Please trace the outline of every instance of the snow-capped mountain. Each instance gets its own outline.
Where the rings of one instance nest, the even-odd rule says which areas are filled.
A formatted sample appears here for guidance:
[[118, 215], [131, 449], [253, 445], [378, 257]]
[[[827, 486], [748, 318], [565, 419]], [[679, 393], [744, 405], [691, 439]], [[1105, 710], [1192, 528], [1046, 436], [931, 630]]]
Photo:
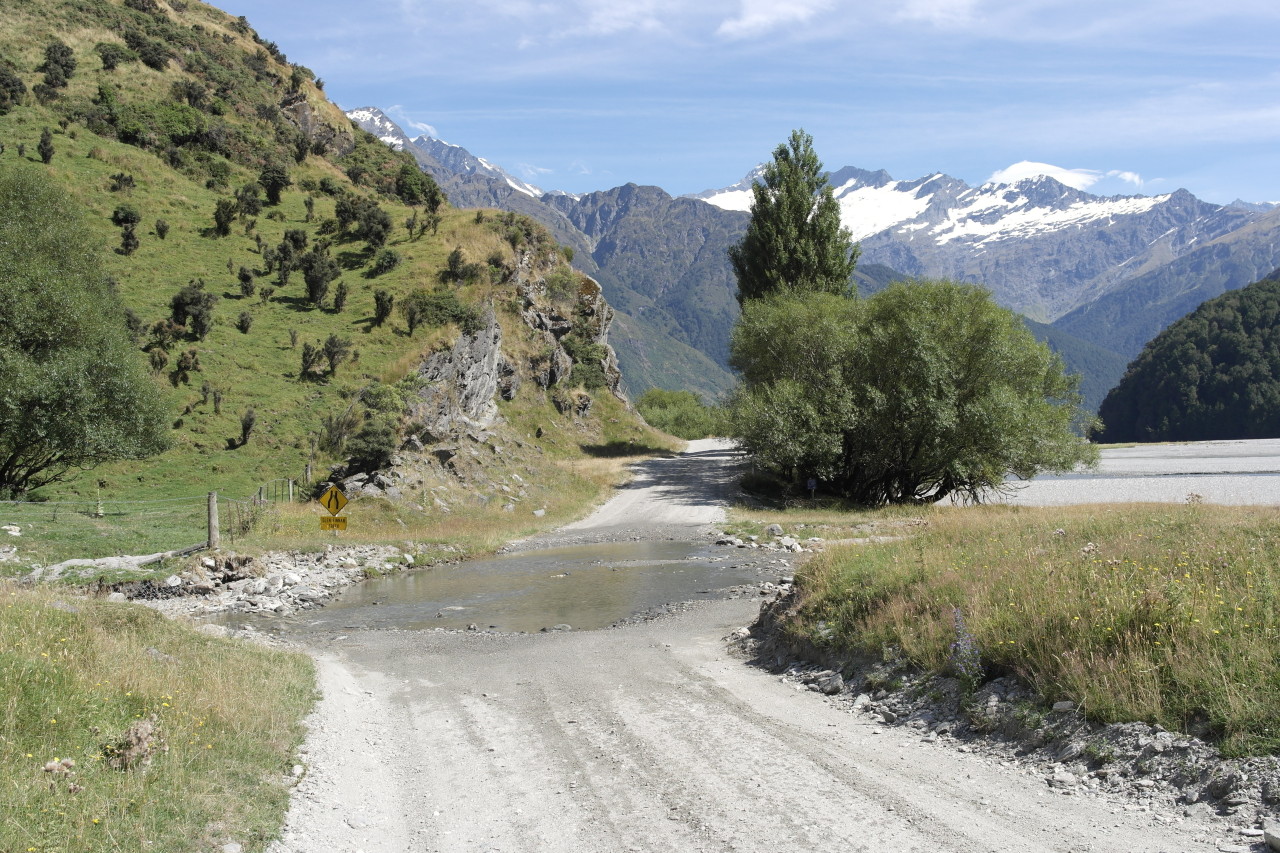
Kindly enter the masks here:
[[[1206, 299], [1258, 280], [1280, 266], [1280, 210], [1269, 204], [1209, 205], [1184, 190], [1157, 196], [1094, 196], [1044, 176], [974, 187], [940, 172], [904, 182], [886, 173], [848, 167], [828, 175], [846, 225], [860, 244], [859, 287], [876, 289], [901, 276], [954, 279], [986, 285], [999, 303], [1052, 326], [1032, 326], [1043, 340], [1056, 336], [1071, 369], [1084, 372], [1095, 405], [1149, 338]], [[600, 281], [619, 313], [617, 346], [628, 383], [638, 392], [652, 385], [692, 388], [711, 395], [733, 383], [726, 369], [728, 333], [737, 314], [736, 287], [726, 251], [744, 232], [759, 167], [734, 186], [675, 199], [657, 187], [626, 186], [575, 196], [543, 192], [462, 149], [429, 137], [411, 138], [379, 109], [351, 110], [352, 119], [390, 145], [407, 150], [441, 183], [454, 206], [498, 208], [531, 216], [550, 228], [557, 241], [575, 249], [574, 265]]]
[[[1167, 263], [1197, 246], [1240, 228], [1257, 214], [1233, 205], [1225, 207], [1202, 202], [1183, 190], [1159, 196], [1096, 196], [1067, 186], [1048, 176], [1031, 177], [1010, 184], [990, 183], [975, 187], [941, 172], [911, 181], [895, 180], [885, 172], [845, 168], [828, 176], [845, 225], [862, 247], [864, 261], [883, 263], [912, 276], [948, 277], [987, 284], [1003, 304], [1048, 323], [1111, 289], [1116, 283], [1156, 264]], [[748, 211], [751, 201], [750, 183], [758, 170], [733, 187], [697, 194], [700, 199], [726, 210]]]
[[456, 176], [477, 175], [502, 181], [516, 191], [536, 199], [544, 194], [541, 189], [516, 178], [497, 166], [472, 154], [464, 148], [424, 134], [410, 139], [401, 127], [381, 110], [374, 107], [363, 107], [345, 112], [347, 116], [359, 126], [395, 149], [410, 151], [423, 166], [434, 173], [437, 168]]

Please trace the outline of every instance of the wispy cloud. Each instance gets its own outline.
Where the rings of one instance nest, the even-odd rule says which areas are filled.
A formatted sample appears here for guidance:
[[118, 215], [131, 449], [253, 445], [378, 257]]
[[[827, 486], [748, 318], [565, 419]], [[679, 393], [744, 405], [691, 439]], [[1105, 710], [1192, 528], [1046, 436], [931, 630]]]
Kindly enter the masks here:
[[1095, 184], [1103, 177], [1103, 173], [1097, 170], [1083, 169], [1071, 169], [1033, 161], [1022, 161], [991, 174], [990, 182], [1000, 184], [1008, 184], [1035, 177], [1048, 176], [1068, 186], [1081, 190], [1086, 190]]
[[535, 180], [543, 176], [554, 174], [554, 170], [550, 168], [538, 166], [526, 163], [521, 163], [516, 166], [523, 177], [530, 180]]
[[722, 21], [715, 34], [728, 39], [739, 39], [756, 37], [782, 27], [806, 22], [820, 12], [830, 9], [833, 5], [832, 0], [741, 0], [741, 6], [737, 16]]
[[397, 121], [401, 126], [414, 130], [433, 138], [439, 138], [439, 133], [435, 126], [415, 119], [408, 113], [402, 105], [397, 104], [386, 108], [385, 112]]

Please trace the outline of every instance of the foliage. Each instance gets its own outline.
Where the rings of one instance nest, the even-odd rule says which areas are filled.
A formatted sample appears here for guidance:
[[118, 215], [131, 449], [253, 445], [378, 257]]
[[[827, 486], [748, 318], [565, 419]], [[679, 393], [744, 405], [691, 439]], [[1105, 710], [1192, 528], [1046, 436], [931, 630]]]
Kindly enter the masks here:
[[303, 274], [306, 287], [308, 300], [317, 307], [322, 305], [327, 294], [329, 284], [340, 276], [341, 270], [336, 261], [329, 256], [327, 252], [319, 247], [315, 247], [300, 258], [299, 267]]
[[394, 303], [394, 296], [386, 290], [380, 289], [374, 291], [375, 310], [374, 319], [374, 326], [382, 326], [389, 317], [393, 309]]
[[816, 640], [838, 652], [878, 655], [892, 646], [912, 664], [936, 672], [955, 670], [960, 661], [951, 645], [960, 639], [953, 608], [959, 608], [973, 650], [956, 650], [990, 672], [1013, 672], [1031, 684], [1046, 703], [1070, 699], [1099, 724], [1140, 720], [1215, 740], [1229, 753], [1270, 753], [1280, 747], [1280, 659], [1274, 654], [1280, 623], [1274, 603], [1280, 549], [1270, 509], [1187, 504], [1179, 507], [1128, 505], [1044, 508], [985, 507], [969, 511], [925, 510], [908, 538], [871, 547], [835, 548], [809, 562], [799, 580], [801, 603], [786, 629], [796, 639]]
[[204, 280], [198, 278], [192, 280], [170, 299], [171, 319], [176, 325], [189, 327], [192, 334], [197, 340], [203, 340], [212, 328], [213, 322], [213, 309], [218, 299], [217, 295], [207, 291]]
[[1279, 270], [1259, 282], [1207, 301], [1192, 313], [1171, 325], [1147, 344], [1116, 387], [1107, 396], [1099, 411], [1104, 426], [1096, 437], [1103, 442], [1150, 441], [1186, 441], [1280, 437], [1280, 276]]
[[449, 323], [456, 323], [464, 333], [473, 333], [479, 329], [481, 325], [479, 314], [475, 309], [464, 305], [460, 302], [455, 292], [443, 290], [429, 291], [420, 289], [410, 294], [398, 302], [398, 307], [405, 320], [411, 336], [419, 326], [439, 326]]
[[721, 425], [717, 410], [704, 404], [696, 395], [689, 391], [651, 388], [643, 393], [636, 402], [637, 409], [649, 424], [672, 435], [689, 440], [705, 438], [719, 433]]
[[27, 88], [21, 78], [9, 64], [0, 59], [0, 116], [6, 115], [13, 107], [19, 105], [26, 94]]
[[105, 281], [101, 261], [74, 202], [39, 175], [25, 169], [9, 168], [0, 174], [0, 376], [0, 493], [18, 495], [61, 478], [72, 468], [91, 466], [112, 459], [138, 459], [158, 453], [167, 446], [162, 403], [141, 361], [133, 352], [126, 333], [123, 308]]
[[94, 48], [102, 63], [103, 71], [113, 71], [122, 64], [139, 60], [138, 54], [125, 46], [114, 42], [100, 42]]
[[752, 185], [753, 198], [750, 223], [742, 240], [730, 249], [729, 256], [738, 281], [740, 303], [783, 289], [841, 294], [848, 292], [858, 253], [848, 230], [842, 227], [839, 209], [812, 145], [812, 137], [802, 130], [793, 130], [788, 141], [774, 150], [772, 162], [765, 165], [760, 180]]
[[337, 367], [350, 356], [352, 349], [352, 343], [350, 339], [342, 338], [335, 334], [330, 334], [320, 349], [328, 363], [331, 375], [336, 375]]
[[267, 204], [274, 206], [280, 204], [282, 191], [293, 184], [285, 167], [275, 163], [271, 163], [263, 167], [258, 177], [258, 182], [263, 188], [266, 194]]
[[49, 128], [45, 127], [42, 132], [38, 143], [37, 150], [42, 162], [46, 165], [50, 163], [54, 155], [55, 151], [53, 143], [52, 134]]
[[745, 380], [731, 403], [732, 430], [759, 464], [796, 483], [816, 476], [825, 488], [865, 505], [933, 502], [955, 494], [977, 501], [987, 489], [999, 489], [1009, 473], [1025, 479], [1045, 470], [1062, 471], [1094, 458], [1096, 452], [1072, 431], [1082, 421], [1074, 379], [1064, 375], [1060, 359], [1036, 341], [1012, 313], [996, 305], [982, 288], [945, 282], [898, 283], [863, 301], [822, 293], [798, 294], [789, 291], [747, 303], [733, 339], [732, 360]]
[[370, 268], [369, 273], [369, 277], [376, 277], [394, 269], [400, 264], [402, 259], [400, 254], [396, 250], [384, 248], [378, 251]]

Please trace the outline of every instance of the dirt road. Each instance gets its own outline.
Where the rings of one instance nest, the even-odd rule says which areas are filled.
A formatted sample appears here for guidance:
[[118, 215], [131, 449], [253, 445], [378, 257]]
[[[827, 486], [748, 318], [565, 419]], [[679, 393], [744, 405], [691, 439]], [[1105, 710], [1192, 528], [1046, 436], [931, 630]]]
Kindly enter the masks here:
[[[523, 635], [452, 632], [369, 631], [315, 639], [323, 692], [306, 748], [307, 773], [298, 786], [285, 833], [273, 853], [432, 851], [531, 853], [538, 851], [967, 851], [1209, 851], [1222, 837], [1175, 814], [1158, 814], [1050, 789], [1043, 777], [990, 757], [923, 740], [920, 732], [877, 724], [732, 656], [723, 638], [756, 615], [754, 601], [705, 603], [676, 617], [610, 630]], [[711, 511], [729, 455], [714, 452], [653, 465], [653, 496], [679, 496], [682, 521]], [[635, 522], [607, 507], [595, 517], [608, 528]]]

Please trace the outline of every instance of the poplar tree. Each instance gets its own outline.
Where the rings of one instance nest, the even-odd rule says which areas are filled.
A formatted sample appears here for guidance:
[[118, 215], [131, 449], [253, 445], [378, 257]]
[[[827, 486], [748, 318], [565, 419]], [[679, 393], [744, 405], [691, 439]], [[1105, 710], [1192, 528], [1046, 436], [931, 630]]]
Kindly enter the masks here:
[[849, 231], [841, 226], [839, 207], [814, 150], [812, 137], [801, 129], [793, 130], [788, 141], [775, 149], [772, 162], [765, 165], [760, 180], [753, 185], [752, 219], [742, 240], [728, 251], [738, 282], [740, 304], [781, 289], [846, 294], [851, 286], [850, 281], [859, 252]]

